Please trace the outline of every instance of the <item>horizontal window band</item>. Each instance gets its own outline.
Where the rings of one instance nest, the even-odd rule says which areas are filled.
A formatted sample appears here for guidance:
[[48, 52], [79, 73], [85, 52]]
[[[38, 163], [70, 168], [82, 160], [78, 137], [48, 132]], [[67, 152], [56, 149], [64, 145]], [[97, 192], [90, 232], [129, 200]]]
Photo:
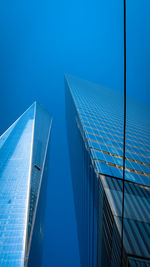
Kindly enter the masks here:
[[[118, 132], [123, 133], [123, 128], [119, 127], [121, 128], [119, 128], [115, 126], [111, 126], [115, 132]], [[100, 123], [99, 124], [84, 120], [85, 119], [80, 118], [81, 120], [81, 121], [89, 123], [91, 126], [91, 124], [96, 126], [100, 126], [99, 127], [102, 125]], [[144, 133], [140, 133], [135, 131], [135, 132], [128, 129], [127, 128], [128, 132], [133, 133], [133, 135], [137, 135], [135, 134], [137, 133], [142, 136], [143, 139], [143, 134]], [[104, 127], [108, 129], [110, 129], [110, 127], [104, 123], [102, 123], [103, 128]], [[146, 135], [144, 137], [145, 138], [149, 140], [150, 137]]]
[[[113, 157], [115, 157], [123, 160], [123, 156], [121, 156], [114, 154], [110, 152], [104, 151], [100, 149], [97, 151], [99, 151], [105, 154], [110, 155]], [[146, 167], [150, 167], [150, 164], [143, 162], [139, 161], [126, 157], [125, 158], [126, 160], [137, 163], [143, 165], [148, 166]], [[90, 148], [93, 149], [94, 151], [94, 148]]]
[[[132, 148], [132, 147], [143, 150], [143, 154], [144, 152], [145, 151], [150, 152], [150, 150], [148, 150], [143, 148], [128, 144], [125, 145], [128, 146]], [[102, 138], [110, 140], [120, 144], [122, 144], [122, 142], [112, 139], [101, 136]], [[89, 138], [86, 139], [90, 140], [94, 142], [101, 143], [103, 142], [100, 142], [100, 141]], [[102, 143], [107, 145], [109, 144], [106, 143]]]
[[[103, 121], [101, 122], [105, 121], [104, 122], [106, 121], [106, 124], [109, 125], [115, 125], [117, 124], [118, 126], [118, 121], [121, 126], [121, 122], [123, 125], [123, 120], [122, 123], [120, 119], [117, 119], [117, 120], [111, 117], [109, 119], [105, 117], [97, 116], [90, 115], [90, 116], [80, 112], [80, 114], [82, 117], [86, 117], [87, 119], [91, 119], [91, 120], [100, 122]], [[128, 124], [127, 127], [131, 130], [135, 128], [136, 131], [139, 130], [143, 133], [144, 132], [144, 134], [146, 134], [150, 135], [150, 132], [149, 131], [142, 131], [144, 130], [138, 126], [140, 125], [134, 126], [136, 125], [132, 123], [132, 125], [128, 120]], [[145, 129], [145, 126], [142, 127]], [[122, 128], [120, 127], [122, 126], [118, 127], [118, 128]]]
[[[143, 155], [144, 157], [149, 159], [150, 158], [146, 155], [141, 154], [134, 151], [127, 150], [127, 152], [129, 152], [140, 156]], [[111, 145], [107, 145], [108, 147], [112, 147], [116, 149], [122, 150], [122, 148]], [[101, 149], [93, 147], [94, 146], [90, 146], [90, 149], [95, 149], [93, 150], [101, 151]], [[101, 142], [100, 144], [105, 144], [106, 146], [106, 144]]]
[[[150, 174], [148, 173], [146, 173], [142, 171], [140, 171], [133, 169], [125, 167], [125, 169], [126, 171], [135, 173], [149, 177], [150, 177]], [[123, 166], [116, 164], [112, 163], [97, 159], [93, 158], [95, 159], [92, 160], [102, 162], [108, 165], [109, 166], [117, 168], [123, 170]]]
[[[136, 182], [132, 180], [130, 180], [127, 178], [125, 178], [125, 183], [128, 183], [140, 186], [141, 187], [145, 188], [149, 190], [150, 190], [150, 186], [148, 185], [146, 185], [142, 183]], [[97, 173], [99, 179], [101, 179], [101, 175], [102, 177], [106, 177], [112, 179], [119, 180], [117, 181], [122, 181], [122, 178], [120, 177], [114, 176], [109, 174], [105, 174], [98, 171], [98, 175]]]
[[[122, 136], [122, 140], [123, 139], [122, 135], [118, 135], [113, 133], [102, 130], [97, 129], [87, 126], [83, 125], [83, 127], [89, 128], [95, 130], [99, 132], [105, 133], [107, 136], [107, 134], [113, 136], [117, 136], [115, 137], [121, 138]], [[126, 137], [126, 140], [132, 141], [136, 143], [140, 144], [144, 146], [150, 146], [146, 143], [144, 143], [136, 139], [133, 139]], [[92, 132], [91, 132], [87, 130], [84, 131], [87, 132], [90, 134], [97, 135], [95, 136], [100, 136], [102, 135]]]
[[[82, 116], [96, 118], [110, 122], [111, 119], [111, 123], [113, 121], [117, 122], [121, 123], [119, 122], [123, 123], [122, 118], [117, 115], [117, 116], [113, 114], [113, 115], [107, 112], [106, 114], [105, 112], [101, 110], [93, 111], [93, 109], [91, 113], [89, 110], [89, 106], [87, 106], [87, 109], [84, 109], [81, 105], [80, 109], [78, 106], [77, 110], [80, 114]], [[127, 124], [132, 126], [136, 128], [137, 126], [138, 128], [138, 129], [145, 130], [145, 126], [140, 125], [140, 128], [139, 127], [138, 123], [136, 123], [133, 121], [131, 121], [127, 120]], [[103, 113], [103, 115], [102, 115], [99, 113]], [[113, 120], [112, 118], [113, 116]], [[87, 116], [86, 115], [87, 113]], [[148, 132], [149, 134], [149, 131]]]
[[[100, 119], [102, 120], [94, 119], [90, 117], [89, 117], [85, 115], [80, 114], [80, 111], [79, 114], [81, 117], [86, 117], [84, 118], [90, 119], [91, 118], [91, 120], [93, 121], [97, 121], [95, 122], [101, 123], [102, 121], [102, 124], [104, 120], [106, 122], [103, 124], [106, 124], [114, 128], [116, 127], [116, 125], [114, 124], [117, 124], [117, 126], [118, 129], [122, 129], [124, 127], [118, 126], [119, 125], [116, 123], [114, 122], [110, 123], [110, 121], [105, 119], [105, 118]], [[144, 134], [149, 136], [150, 134], [149, 130], [148, 132], [144, 131], [138, 127], [138, 128], [135, 127], [131, 128], [130, 129], [128, 125], [128, 130], [132, 132], [139, 132], [140, 134]], [[134, 128], [135, 128], [136, 129], [132, 129]], [[81, 119], [82, 121], [82, 118]]]

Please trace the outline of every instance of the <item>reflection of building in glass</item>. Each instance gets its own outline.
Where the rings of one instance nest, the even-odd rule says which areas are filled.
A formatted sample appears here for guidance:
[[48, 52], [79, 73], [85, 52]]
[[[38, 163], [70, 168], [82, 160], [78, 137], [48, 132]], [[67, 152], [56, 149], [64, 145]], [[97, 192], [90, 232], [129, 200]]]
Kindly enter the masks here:
[[150, 136], [149, 111], [134, 101], [127, 100], [126, 156], [124, 199], [123, 242], [123, 253], [121, 253], [121, 242], [123, 183], [122, 184], [123, 168], [123, 95], [119, 92], [67, 75], [66, 78], [66, 111], [68, 135], [74, 197], [77, 221], [81, 266], [120, 266], [121, 255], [123, 255], [122, 260], [122, 266], [150, 266], [150, 141]]
[[0, 266], [27, 266], [41, 266], [43, 229], [44, 219], [44, 214], [45, 198], [47, 178], [47, 159], [49, 139], [51, 124], [51, 120], [48, 113], [38, 104], [34, 103], [4, 134], [0, 138]]

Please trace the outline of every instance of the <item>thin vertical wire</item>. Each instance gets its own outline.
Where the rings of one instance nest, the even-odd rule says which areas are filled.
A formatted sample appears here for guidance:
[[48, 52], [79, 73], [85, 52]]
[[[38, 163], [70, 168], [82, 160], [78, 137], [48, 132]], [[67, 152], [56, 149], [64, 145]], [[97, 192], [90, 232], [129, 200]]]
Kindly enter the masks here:
[[124, 11], [123, 16], [124, 14], [124, 123], [123, 144], [123, 184], [122, 205], [122, 216], [121, 233], [121, 255], [120, 266], [122, 267], [123, 265], [123, 237], [124, 219], [124, 196], [125, 178], [125, 144], [126, 126], [126, 0], [124, 0], [124, 6], [123, 4]]

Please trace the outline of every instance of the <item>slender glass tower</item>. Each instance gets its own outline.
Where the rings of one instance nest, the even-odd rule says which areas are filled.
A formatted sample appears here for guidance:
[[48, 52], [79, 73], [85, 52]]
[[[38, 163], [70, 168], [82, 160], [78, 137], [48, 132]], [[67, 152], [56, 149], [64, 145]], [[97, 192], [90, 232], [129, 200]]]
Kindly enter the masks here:
[[47, 178], [47, 163], [49, 141], [51, 125], [51, 120], [49, 115], [46, 110], [37, 103], [33, 103], [25, 112], [0, 138], [0, 266], [41, 266], [44, 216], [45, 197]]
[[[66, 106], [67, 126], [72, 176], [72, 181], [74, 193], [74, 200], [76, 213], [81, 266], [90, 267], [103, 266], [101, 267], [120, 266], [150, 266], [150, 110], [133, 100], [127, 98], [127, 115], [125, 161], [125, 181], [123, 187], [123, 120], [124, 116], [123, 103], [123, 96], [120, 92], [74, 77], [70, 75], [66, 75], [65, 79], [66, 89]], [[124, 203], [124, 212], [123, 207], [122, 203]]]

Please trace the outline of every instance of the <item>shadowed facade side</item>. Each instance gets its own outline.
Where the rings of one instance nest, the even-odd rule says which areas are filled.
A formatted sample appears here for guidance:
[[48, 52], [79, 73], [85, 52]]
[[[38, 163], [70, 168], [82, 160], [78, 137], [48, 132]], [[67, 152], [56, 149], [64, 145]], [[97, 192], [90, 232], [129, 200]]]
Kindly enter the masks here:
[[70, 75], [65, 76], [67, 126], [69, 143], [70, 160], [72, 175], [72, 181], [76, 214], [81, 267], [94, 266], [120, 266], [122, 260], [122, 266], [150, 266], [150, 247], [149, 243], [150, 223], [150, 144], [149, 140], [150, 134], [150, 124], [148, 116], [149, 111], [146, 107], [142, 107], [133, 100], [128, 99], [128, 108], [126, 142], [125, 178], [123, 232], [123, 251], [121, 251], [122, 247], [121, 222], [122, 224], [123, 176], [123, 95], [119, 92], [75, 77]]

